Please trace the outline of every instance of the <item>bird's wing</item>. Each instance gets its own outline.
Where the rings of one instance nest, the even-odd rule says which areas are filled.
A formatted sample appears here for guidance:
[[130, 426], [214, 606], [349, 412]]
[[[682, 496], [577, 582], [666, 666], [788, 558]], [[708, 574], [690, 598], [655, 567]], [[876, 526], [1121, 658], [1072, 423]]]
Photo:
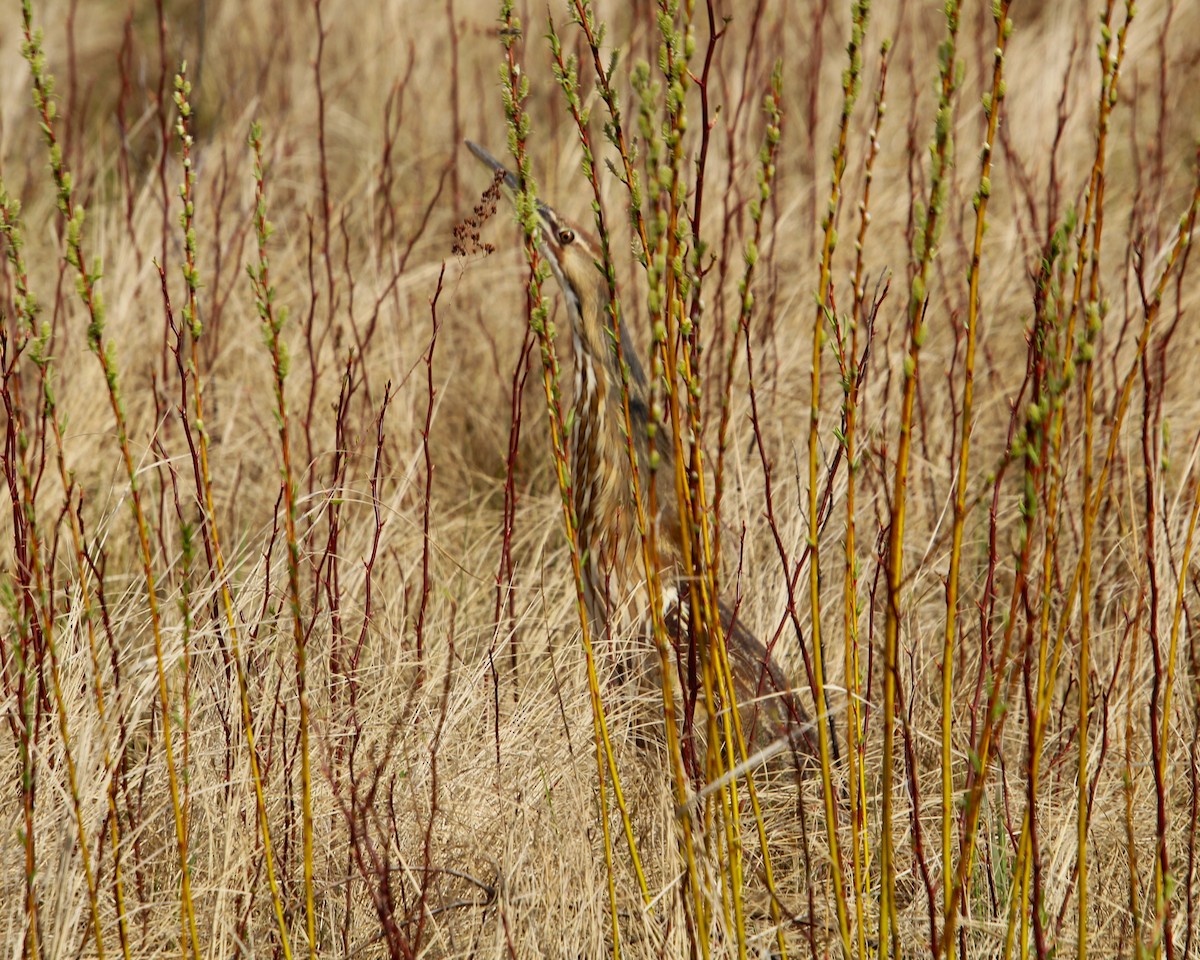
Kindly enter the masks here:
[[[734, 608], [722, 602], [719, 607], [727, 654], [742, 722], [742, 729], [748, 745], [757, 751], [782, 737], [787, 737], [798, 760], [806, 765], [816, 761], [819, 756], [817, 728], [794, 691], [783, 669], [756, 636], [737, 619]], [[689, 660], [687, 645], [690, 637], [687, 598], [683, 596], [666, 608], [667, 629], [680, 646], [678, 661], [681, 672], [686, 673]], [[685, 687], [689, 677], [682, 676]]]

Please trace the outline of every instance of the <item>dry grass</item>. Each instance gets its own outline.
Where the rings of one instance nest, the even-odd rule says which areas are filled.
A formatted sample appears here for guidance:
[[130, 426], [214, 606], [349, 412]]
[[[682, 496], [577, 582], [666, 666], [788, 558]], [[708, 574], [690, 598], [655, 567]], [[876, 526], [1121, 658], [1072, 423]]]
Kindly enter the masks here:
[[[923, 267], [918, 234], [929, 198], [943, 11], [927, 4], [876, 5], [862, 49], [862, 88], [848, 126], [836, 248], [829, 263], [833, 317], [854, 316], [855, 247], [871, 129], [878, 133], [863, 259], [867, 305], [877, 276], [890, 275], [858, 398], [854, 511], [859, 617], [844, 622], [847, 503], [838, 340], [828, 322], [820, 376], [818, 493], [832, 492], [821, 540], [820, 607], [828, 697], [844, 752], [824, 770], [836, 811], [840, 861], [835, 871], [819, 777], [799, 787], [779, 769], [756, 779], [785, 933], [777, 937], [746, 792], [737, 817], [700, 803], [693, 826], [711, 929], [698, 932], [683, 862], [659, 702], [612, 679], [613, 654], [598, 644], [609, 729], [652, 905], [644, 907], [611, 788], [602, 786], [612, 831], [611, 900], [589, 694], [518, 239], [504, 209], [482, 228], [495, 253], [450, 254], [452, 237], [488, 184], [460, 143], [505, 144], [496, 5], [479, 1], [106, 4], [45, 0], [31, 12], [45, 32], [43, 68], [22, 60], [21, 10], [9, 9], [0, 42], [0, 179], [8, 196], [0, 271], [5, 417], [0, 715], [10, 749], [0, 750], [0, 943], [10, 956], [304, 954], [310, 922], [325, 956], [593, 957], [622, 951], [627, 956], [835, 955], [878, 954], [882, 903], [899, 952], [977, 957], [1078, 952], [1081, 909], [1093, 956], [1185, 956], [1197, 949], [1197, 585], [1191, 527], [1200, 445], [1200, 295], [1179, 229], [1195, 206], [1200, 109], [1200, 9], [1189, 3], [1145, 2], [1128, 29], [1103, 157], [1102, 247], [1092, 267], [1096, 218], [1083, 219], [1097, 153], [1099, 4], [1015, 4], [982, 248], [970, 456], [961, 548], [954, 537], [975, 213], [997, 28], [984, 5], [963, 10], [936, 255]], [[704, 183], [705, 274], [701, 363], [708, 463], [716, 463], [721, 393], [731, 399], [720, 518], [724, 587], [814, 703], [797, 634], [810, 639], [808, 434], [814, 316], [851, 18], [848, 4], [713, 4], [731, 17], [708, 78], [713, 141], [699, 170], [700, 98], [692, 85], [684, 173], [690, 204]], [[541, 195], [585, 223], [592, 193], [579, 172], [579, 136], [552, 70], [542, 6], [528, 4], [514, 55], [529, 80], [527, 149]], [[722, 369], [737, 332], [766, 95], [775, 59], [782, 61], [782, 130], [754, 276], [755, 307], [729, 385]], [[637, 344], [648, 343], [645, 272], [630, 257], [629, 194], [603, 166], [599, 171], [626, 314]], [[630, 135], [638, 129], [629, 65], [659, 56], [653, 4], [600, 4], [622, 59], [615, 75]], [[864, 863], [852, 860], [844, 635], [853, 625], [862, 657]], [[563, 5], [551, 9], [566, 52], [578, 55], [597, 157], [618, 161], [582, 34]], [[1081, 662], [1088, 673], [1086, 901], [1078, 899]], [[30, 88], [55, 75], [53, 134], [71, 180], [55, 182]], [[946, 578], [959, 568], [951, 700], [943, 698]], [[1089, 228], [1067, 231], [1040, 309], [1035, 286], [1045, 248], [1072, 208]], [[732, 922], [728, 827], [742, 829], [745, 920]], [[182, 134], [191, 138], [194, 252], [181, 225]], [[251, 120], [261, 122], [266, 227], [257, 222]], [[912, 425], [903, 523], [896, 526], [900, 436]], [[944, 861], [964, 884], [947, 944]], [[950, 722], [952, 797], [943, 805], [942, 707]], [[261, 316], [273, 318], [290, 363], [274, 368]], [[883, 37], [888, 37], [886, 116], [874, 118]], [[1019, 871], [1023, 816], [1034, 810], [1030, 873]], [[707, 10], [697, 4], [695, 75], [710, 38]], [[124, 460], [109, 384], [119, 391], [132, 472]], [[188, 256], [194, 261], [197, 340], [189, 336]], [[1090, 585], [1087, 615], [1068, 591], [1078, 569]], [[1084, 236], [1082, 298], [1072, 307], [1072, 269]], [[898, 700], [886, 699], [883, 663], [895, 656]], [[186, 59], [185, 126], [171, 93]], [[59, 208], [87, 210], [76, 237]], [[289, 549], [287, 486], [294, 490], [294, 554]], [[305, 855], [304, 805], [311, 804], [313, 851]]]

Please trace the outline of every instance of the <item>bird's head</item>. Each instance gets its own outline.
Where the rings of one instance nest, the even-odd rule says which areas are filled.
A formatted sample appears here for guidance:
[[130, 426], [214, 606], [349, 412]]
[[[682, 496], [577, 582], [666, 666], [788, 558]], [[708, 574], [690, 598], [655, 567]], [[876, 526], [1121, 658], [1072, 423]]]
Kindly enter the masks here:
[[[539, 251], [549, 264], [562, 291], [575, 337], [576, 350], [581, 348], [603, 363], [606, 369], [616, 374], [616, 356], [608, 307], [610, 301], [608, 284], [603, 272], [602, 253], [598, 240], [588, 232], [559, 214], [551, 207], [538, 199], [536, 209], [539, 232]], [[475, 156], [496, 174], [502, 174], [501, 185], [509, 199], [515, 201], [519, 188], [517, 178], [489, 153], [473, 142], [467, 140], [467, 145]], [[622, 354], [632, 373], [635, 384], [645, 382], [640, 365], [622, 324]]]

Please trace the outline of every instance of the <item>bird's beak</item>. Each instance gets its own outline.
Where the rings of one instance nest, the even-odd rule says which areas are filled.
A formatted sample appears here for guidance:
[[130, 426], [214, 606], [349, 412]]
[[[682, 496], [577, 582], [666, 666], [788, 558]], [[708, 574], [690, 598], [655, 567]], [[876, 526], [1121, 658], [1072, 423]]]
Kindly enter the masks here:
[[[500, 184], [509, 200], [515, 202], [515, 197], [520, 191], [520, 186], [516, 177], [506, 167], [484, 148], [472, 141], [466, 139], [465, 143], [474, 155], [495, 174], [503, 172], [503, 178]], [[537, 206], [543, 237], [553, 237], [553, 228], [555, 221], [552, 209], [538, 199]]]
[[503, 187], [511, 199], [519, 190], [519, 185], [515, 176], [509, 171], [492, 155], [482, 147], [467, 139], [466, 144], [473, 154], [494, 173], [503, 172], [504, 176], [502, 182]]

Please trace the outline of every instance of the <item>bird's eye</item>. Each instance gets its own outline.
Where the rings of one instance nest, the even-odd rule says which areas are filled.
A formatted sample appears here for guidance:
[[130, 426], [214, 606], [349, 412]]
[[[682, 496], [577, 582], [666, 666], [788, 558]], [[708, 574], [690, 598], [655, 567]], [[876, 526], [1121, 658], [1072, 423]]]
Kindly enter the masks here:
[[558, 239], [561, 245], [569, 245], [575, 240], [575, 232], [569, 228], [564, 227], [559, 230], [558, 235]]

